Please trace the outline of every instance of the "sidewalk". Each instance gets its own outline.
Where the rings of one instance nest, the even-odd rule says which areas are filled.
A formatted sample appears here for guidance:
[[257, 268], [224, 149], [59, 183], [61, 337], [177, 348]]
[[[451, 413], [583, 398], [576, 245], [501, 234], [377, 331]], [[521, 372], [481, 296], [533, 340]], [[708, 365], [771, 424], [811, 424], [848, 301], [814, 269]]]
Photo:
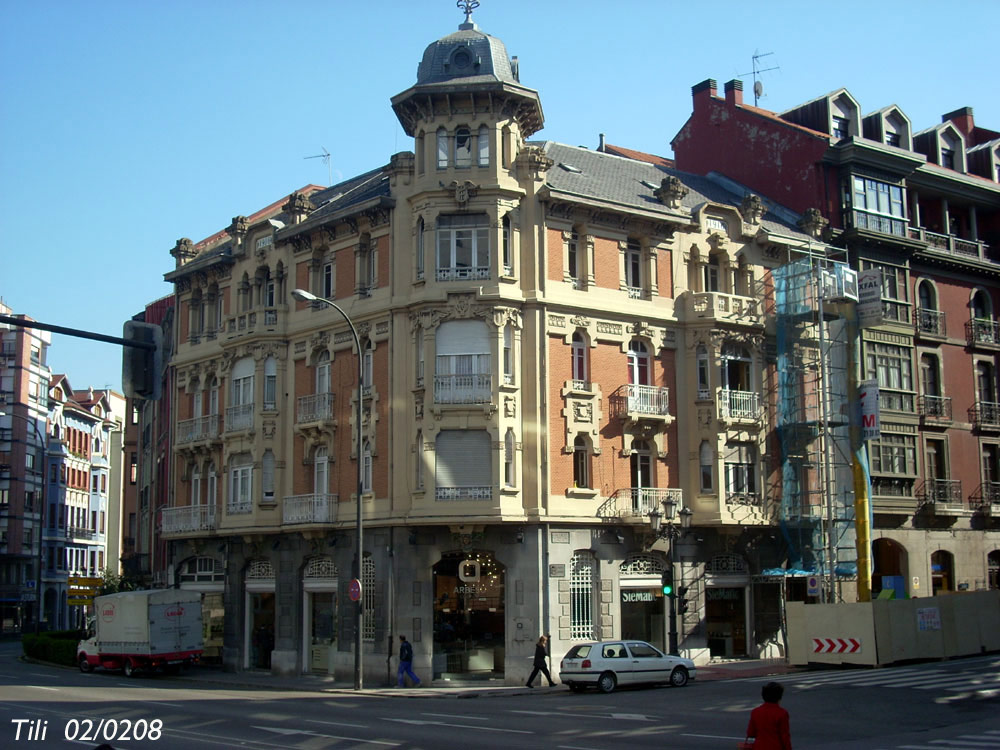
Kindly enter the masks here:
[[[298, 691], [359, 694], [375, 697], [402, 697], [413, 698], [442, 697], [465, 698], [498, 697], [524, 694], [543, 695], [563, 692], [567, 689], [561, 684], [551, 687], [539, 685], [530, 689], [523, 685], [505, 685], [500, 680], [480, 681], [423, 681], [420, 687], [399, 688], [385, 685], [385, 674], [366, 674], [362, 691], [355, 691], [351, 682], [320, 675], [276, 676], [263, 671], [225, 672], [216, 667], [198, 666], [176, 675], [174, 679], [224, 687]], [[801, 670], [790, 666], [782, 660], [734, 660], [698, 666], [695, 683], [785, 674]]]

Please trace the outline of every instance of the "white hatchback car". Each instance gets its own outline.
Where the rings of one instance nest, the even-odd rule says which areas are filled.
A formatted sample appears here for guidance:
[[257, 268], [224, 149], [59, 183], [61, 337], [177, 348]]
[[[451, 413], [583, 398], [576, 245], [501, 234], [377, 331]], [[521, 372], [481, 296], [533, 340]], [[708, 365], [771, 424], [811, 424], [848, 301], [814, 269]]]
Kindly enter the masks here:
[[667, 683], [676, 687], [683, 687], [696, 677], [696, 665], [689, 659], [665, 654], [646, 641], [626, 640], [578, 644], [573, 646], [560, 663], [560, 680], [575, 691], [581, 691], [589, 686], [595, 686], [603, 692], [610, 693], [619, 685]]

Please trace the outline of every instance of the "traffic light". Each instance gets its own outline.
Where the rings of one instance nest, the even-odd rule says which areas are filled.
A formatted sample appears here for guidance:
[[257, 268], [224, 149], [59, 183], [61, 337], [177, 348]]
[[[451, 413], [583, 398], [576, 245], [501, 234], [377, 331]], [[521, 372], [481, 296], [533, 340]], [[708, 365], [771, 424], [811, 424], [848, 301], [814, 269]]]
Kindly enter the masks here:
[[688, 586], [679, 586], [676, 592], [677, 596], [676, 609], [677, 614], [684, 615], [688, 609], [688, 601], [686, 597], [688, 590]]
[[134, 346], [127, 343], [123, 345], [122, 368], [123, 389], [127, 397], [158, 401], [161, 395], [163, 348], [163, 335], [161, 325], [131, 320], [125, 322], [123, 330], [123, 340], [141, 345]]
[[664, 570], [661, 575], [662, 592], [666, 596], [673, 596], [673, 584], [672, 571], [668, 570]]

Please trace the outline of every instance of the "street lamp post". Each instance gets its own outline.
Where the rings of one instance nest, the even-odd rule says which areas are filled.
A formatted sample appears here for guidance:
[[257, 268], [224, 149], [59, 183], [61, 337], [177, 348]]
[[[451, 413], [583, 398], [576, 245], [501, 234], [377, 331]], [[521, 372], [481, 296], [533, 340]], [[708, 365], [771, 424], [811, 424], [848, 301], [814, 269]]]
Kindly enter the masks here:
[[[0, 416], [9, 416], [23, 420], [32, 426], [40, 443], [42, 453], [41, 466], [42, 487], [40, 499], [39, 524], [37, 539], [38, 546], [36, 563], [35, 592], [36, 602], [34, 624], [34, 630], [36, 635], [40, 633], [40, 627], [43, 603], [42, 590], [43, 540], [44, 527], [47, 498], [46, 487], [48, 482], [47, 471], [47, 438], [39, 429], [35, 420], [25, 416], [5, 411], [0, 411]], [[22, 483], [26, 485], [26, 480]]]
[[[304, 302], [319, 302], [333, 308], [344, 318], [350, 329], [357, 352], [358, 371], [357, 376], [356, 418], [357, 430], [357, 480], [356, 547], [352, 575], [354, 579], [360, 580], [363, 555], [363, 536], [362, 499], [364, 479], [363, 454], [363, 355], [357, 330], [352, 320], [343, 309], [332, 300], [315, 295], [303, 289], [294, 289], [292, 295], [296, 300]], [[356, 602], [355, 617], [354, 672], [354, 690], [362, 690], [363, 684], [362, 643], [363, 609], [364, 591]]]
[[[680, 519], [680, 526], [675, 525], [674, 518], [677, 506], [677, 500], [667, 499], [662, 502], [664, 513], [654, 509], [649, 514], [651, 528], [657, 539], [662, 538], [669, 539], [668, 563], [671, 584], [674, 580], [675, 550], [675, 544], [682, 531], [690, 527], [693, 513], [690, 508], [684, 507], [679, 511]], [[678, 642], [678, 634], [676, 616], [676, 586], [668, 595], [669, 603], [669, 653], [674, 656], [679, 655]]]

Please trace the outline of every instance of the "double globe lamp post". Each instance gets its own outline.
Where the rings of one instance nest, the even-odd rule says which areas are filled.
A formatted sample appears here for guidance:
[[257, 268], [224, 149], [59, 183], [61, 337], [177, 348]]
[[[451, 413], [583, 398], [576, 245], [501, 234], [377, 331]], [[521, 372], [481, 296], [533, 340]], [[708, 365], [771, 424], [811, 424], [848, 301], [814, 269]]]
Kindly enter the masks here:
[[[335, 309], [343, 318], [350, 329], [357, 352], [357, 391], [356, 396], [357, 454], [357, 475], [356, 546], [352, 577], [356, 581], [360, 581], [363, 542], [362, 497], [364, 487], [363, 444], [363, 355], [357, 330], [352, 320], [342, 308], [332, 300], [315, 295], [303, 289], [296, 289], [292, 291], [293, 298], [301, 302], [318, 303]], [[362, 646], [363, 604], [364, 596], [362, 590], [355, 604], [354, 675], [354, 690], [360, 690], [363, 686]]]
[[[669, 573], [669, 580], [672, 586], [674, 579], [675, 549], [676, 541], [683, 531], [690, 528], [693, 512], [690, 508], [684, 507], [679, 510], [680, 522], [679, 526], [674, 523], [678, 502], [673, 499], [662, 500], [663, 513], [656, 509], [649, 512], [650, 525], [653, 533], [657, 539], [664, 538], [669, 539], [669, 555], [668, 559]], [[676, 587], [668, 594], [669, 604], [669, 653], [675, 656], [679, 654], [678, 647], [678, 633], [676, 619]]]

